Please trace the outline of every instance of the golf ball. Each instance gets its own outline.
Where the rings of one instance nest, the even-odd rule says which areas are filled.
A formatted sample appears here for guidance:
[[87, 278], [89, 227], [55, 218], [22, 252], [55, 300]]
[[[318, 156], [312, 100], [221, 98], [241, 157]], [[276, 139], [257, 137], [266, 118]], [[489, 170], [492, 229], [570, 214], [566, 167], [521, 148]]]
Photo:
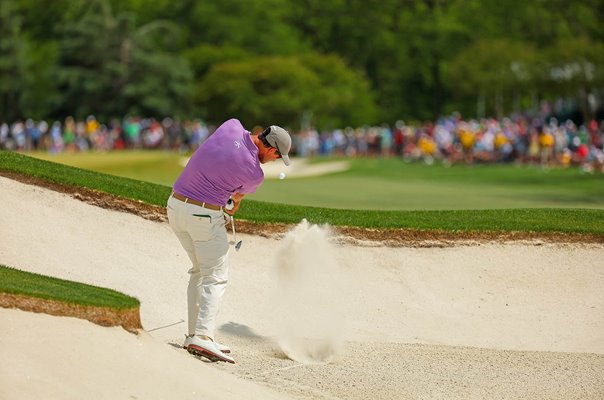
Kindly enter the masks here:
[[283, 172], [280, 172], [279, 175], [279, 179], [281, 179], [281, 180], [285, 178], [286, 176], [287, 175]]

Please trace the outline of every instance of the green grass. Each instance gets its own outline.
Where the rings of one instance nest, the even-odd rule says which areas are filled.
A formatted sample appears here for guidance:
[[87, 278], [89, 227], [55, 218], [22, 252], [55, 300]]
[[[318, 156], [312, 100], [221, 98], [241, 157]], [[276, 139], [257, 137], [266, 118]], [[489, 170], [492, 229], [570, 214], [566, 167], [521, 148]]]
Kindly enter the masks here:
[[604, 175], [582, 173], [578, 168], [545, 170], [535, 166], [497, 165], [478, 165], [474, 166], [458, 165], [448, 167], [438, 164], [430, 166], [418, 163], [406, 163], [398, 159], [355, 159], [350, 162], [350, 169], [344, 172], [313, 178], [277, 180], [267, 180], [259, 190], [255, 198], [260, 200], [309, 206], [318, 205], [330, 208], [388, 210], [443, 210], [525, 208], [593, 208], [604, 209]]
[[[357, 204], [354, 198], [368, 198], [375, 204], [385, 204], [381, 196], [398, 186], [426, 184], [452, 186], [451, 192], [435, 192], [415, 198], [418, 210], [371, 210], [352, 206], [344, 209], [263, 202], [246, 199], [237, 215], [240, 218], [257, 222], [297, 223], [305, 217], [309, 222], [376, 228], [405, 228], [425, 230], [468, 231], [512, 231], [586, 233], [604, 236], [604, 210], [596, 208], [546, 208], [540, 201], [541, 207], [529, 208], [502, 208], [500, 203], [483, 200], [490, 209], [472, 209], [471, 196], [487, 192], [495, 198], [505, 198], [517, 190], [538, 199], [557, 187], [562, 189], [556, 194], [567, 206], [572, 196], [580, 198], [583, 204], [594, 204], [601, 208], [604, 197], [602, 175], [582, 175], [576, 170], [552, 170], [547, 172], [531, 169], [500, 166], [436, 168], [421, 165], [405, 164], [397, 160], [365, 160], [367, 162], [355, 161], [350, 171], [320, 178], [327, 196], [347, 188], [342, 206]], [[57, 183], [86, 187], [164, 207], [170, 192], [170, 186], [139, 181], [80, 169], [36, 159], [4, 150], [0, 155], [0, 169], [34, 176]], [[295, 185], [305, 185], [306, 179], [267, 180], [263, 186], [274, 184], [280, 185], [281, 196], [288, 196], [290, 204], [301, 202], [304, 196]], [[467, 209], [431, 210], [421, 206], [431, 197], [438, 196], [444, 205], [454, 202], [454, 194], [467, 204]], [[320, 198], [321, 185], [305, 193], [319, 205], [327, 204]], [[501, 186], [499, 193], [484, 187], [493, 182]], [[343, 180], [338, 187], [331, 177]], [[369, 182], [381, 182], [368, 188]], [[411, 202], [403, 197], [399, 202]]]
[[[389, 210], [438, 210], [540, 208], [591, 208], [604, 209], [604, 174], [584, 174], [577, 168], [562, 169], [558, 168], [545, 170], [535, 166], [497, 165], [479, 165], [475, 166], [457, 165], [448, 168], [438, 163], [432, 166], [416, 163], [406, 163], [398, 159], [355, 159], [350, 161], [350, 169], [345, 172], [308, 178], [267, 179], [254, 195], [248, 198], [259, 201], [304, 206], [315, 206], [340, 209]], [[32, 156], [81, 168], [158, 184], [170, 187], [182, 170], [187, 159], [174, 152], [150, 151], [129, 151], [105, 153], [33, 153]]]
[[57, 163], [44, 161], [12, 152], [0, 151], [0, 170], [15, 172], [39, 178], [56, 183], [90, 188], [128, 198], [142, 201], [152, 204], [163, 205], [170, 193], [170, 188], [163, 185], [106, 174], [102, 174], [81, 168], [73, 168]]
[[32, 157], [85, 169], [128, 178], [170, 186], [183, 169], [186, 158], [175, 152], [153, 151], [117, 151], [115, 152], [105, 152], [61, 153], [53, 154], [46, 152], [34, 152], [26, 154]]
[[58, 301], [65, 303], [87, 306], [105, 307], [117, 309], [129, 309], [137, 307], [141, 304], [135, 297], [128, 296], [113, 290], [41, 275], [23, 271], [2, 265], [0, 265], [0, 292]]

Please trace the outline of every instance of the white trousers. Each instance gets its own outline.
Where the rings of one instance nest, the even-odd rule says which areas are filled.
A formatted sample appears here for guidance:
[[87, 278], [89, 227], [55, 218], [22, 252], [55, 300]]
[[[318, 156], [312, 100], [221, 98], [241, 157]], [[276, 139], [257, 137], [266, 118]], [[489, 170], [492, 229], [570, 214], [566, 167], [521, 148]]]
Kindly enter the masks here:
[[171, 196], [168, 201], [167, 208], [169, 223], [192, 262], [192, 267], [189, 271], [190, 277], [187, 291], [188, 313], [188, 334], [204, 335], [214, 338], [215, 322], [228, 280], [228, 269], [227, 258], [229, 248], [223, 212], [208, 209], [178, 200]]

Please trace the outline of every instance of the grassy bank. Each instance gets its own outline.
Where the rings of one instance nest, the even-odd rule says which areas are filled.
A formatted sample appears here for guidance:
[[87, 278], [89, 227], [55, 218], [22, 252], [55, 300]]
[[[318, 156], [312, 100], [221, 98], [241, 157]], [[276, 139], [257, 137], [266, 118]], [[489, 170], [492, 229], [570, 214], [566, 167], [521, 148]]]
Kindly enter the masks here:
[[[542, 168], [536, 165], [497, 164], [493, 165], [456, 165], [450, 166], [437, 162], [431, 165], [405, 162], [399, 158], [344, 158], [349, 167], [346, 171], [315, 176], [295, 177], [295, 172], [304, 171], [306, 159], [294, 159], [291, 167], [285, 167], [279, 162], [270, 165], [271, 170], [284, 171], [289, 176], [284, 180], [267, 178], [264, 183], [253, 196], [254, 200], [283, 204], [343, 209], [384, 210], [460, 210], [530, 208], [591, 208], [604, 209], [604, 175], [583, 173], [579, 167], [563, 168]], [[50, 154], [46, 152], [27, 153], [34, 157], [80, 168], [157, 184], [171, 187], [188, 160], [176, 152], [154, 151], [120, 151], [98, 153], [94, 152]], [[320, 157], [312, 160], [312, 168], [318, 168], [338, 159]]]
[[[239, 218], [257, 222], [298, 223], [303, 217], [313, 223], [378, 228], [405, 228], [425, 230], [466, 231], [509, 231], [586, 233], [604, 236], [604, 210], [579, 208], [532, 208], [435, 210], [403, 211], [359, 210], [301, 206], [257, 201], [245, 199], [238, 214]], [[81, 169], [32, 158], [17, 153], [2, 151], [0, 155], [0, 170], [19, 173], [61, 184], [85, 187], [124, 197], [138, 200], [163, 207], [170, 193], [170, 187]], [[390, 175], [381, 176], [374, 170], [367, 168], [363, 171], [349, 172], [355, 176], [370, 180], [382, 179], [391, 180], [404, 180], [403, 172], [391, 170], [388, 164], [380, 164], [375, 167], [379, 171], [390, 171]], [[488, 180], [493, 174], [481, 177], [481, 172], [469, 175], [463, 170], [454, 170], [462, 174], [455, 179], [461, 181], [478, 180], [476, 190], [480, 190], [480, 179]], [[601, 191], [597, 181], [589, 180], [585, 190], [596, 199]], [[351, 191], [377, 199], [377, 195], [364, 187], [354, 186]], [[546, 184], [550, 187], [561, 184], [555, 179]], [[282, 187], [281, 191], [294, 196], [288, 187]], [[511, 179], [504, 172], [499, 180]]]
[[63, 302], [69, 304], [75, 304], [85, 306], [105, 307], [115, 309], [129, 309], [137, 307], [140, 305], [139, 301], [135, 298], [118, 292], [113, 290], [36, 274], [23, 271], [2, 265], [0, 265], [0, 292]]

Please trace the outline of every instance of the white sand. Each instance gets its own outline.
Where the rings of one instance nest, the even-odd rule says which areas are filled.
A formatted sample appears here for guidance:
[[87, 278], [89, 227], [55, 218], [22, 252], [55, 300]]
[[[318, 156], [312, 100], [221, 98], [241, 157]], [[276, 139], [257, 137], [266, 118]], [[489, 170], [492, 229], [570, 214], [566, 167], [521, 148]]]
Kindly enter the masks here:
[[100, 328], [87, 321], [65, 317], [56, 317], [0, 308], [0, 318], [2, 325], [0, 332], [0, 352], [2, 359], [0, 366], [0, 398], [5, 399], [199, 399], [251, 398], [274, 399], [283, 398], [267, 388], [237, 378], [216, 369], [210, 364], [191, 357], [183, 351], [167, 345], [143, 332], [137, 336], [129, 333], [120, 328]]
[[176, 348], [185, 334], [187, 258], [167, 224], [148, 221], [132, 215], [93, 207], [66, 195], [0, 178], [0, 263], [26, 270], [115, 289], [140, 298], [142, 323], [147, 332], [138, 337], [116, 328], [100, 328], [85, 321], [32, 314], [13, 310], [0, 310], [0, 398], [228, 398], [285, 398], [400, 399], [411, 398], [474, 399], [485, 398], [526, 399], [604, 399], [604, 245], [558, 245], [492, 244], [439, 249], [336, 246], [325, 241], [304, 252], [312, 266], [322, 261], [317, 254], [328, 254], [336, 265], [328, 280], [319, 273], [310, 274], [326, 308], [332, 310], [338, 323], [330, 327], [330, 340], [338, 340], [337, 348], [329, 348], [331, 363], [302, 363], [288, 359], [277, 342], [285, 319], [277, 316], [274, 294], [279, 292], [276, 257], [283, 242], [244, 234], [242, 251], [231, 253], [230, 281], [218, 322], [218, 339], [232, 347], [237, 366], [205, 363]]

